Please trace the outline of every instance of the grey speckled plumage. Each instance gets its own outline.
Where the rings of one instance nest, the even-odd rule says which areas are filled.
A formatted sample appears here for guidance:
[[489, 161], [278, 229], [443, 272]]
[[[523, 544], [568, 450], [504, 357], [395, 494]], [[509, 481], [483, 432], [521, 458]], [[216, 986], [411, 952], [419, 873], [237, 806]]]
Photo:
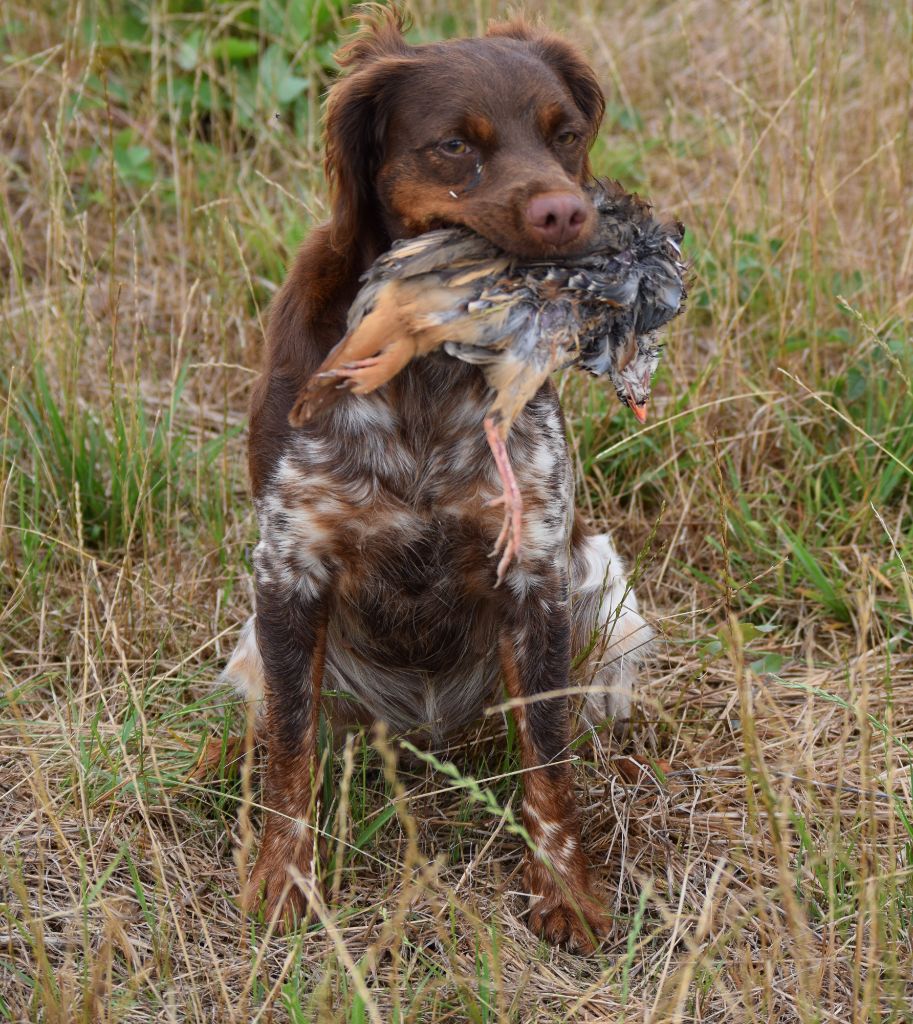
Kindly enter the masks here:
[[656, 220], [649, 204], [612, 181], [599, 181], [590, 190], [599, 219], [586, 253], [571, 258], [526, 260], [510, 256], [466, 228], [445, 228], [397, 242], [370, 267], [348, 315], [348, 331], [296, 398], [289, 420], [298, 426], [349, 391], [363, 395], [386, 383], [413, 358], [441, 349], [453, 357], [479, 366], [494, 396], [484, 426], [504, 484], [505, 525], [496, 550], [503, 547], [502, 570], [519, 548], [522, 503], [507, 456], [506, 441], [512, 423], [553, 370], [573, 365], [610, 378], [618, 396], [643, 421], [652, 378], [659, 360], [658, 332], [682, 310], [686, 294], [681, 245], [683, 225]]
[[646, 404], [660, 352], [656, 334], [682, 309], [685, 297], [684, 268], [680, 247], [684, 232], [681, 224], [656, 221], [648, 205], [613, 182], [600, 182], [593, 188], [593, 200], [600, 217], [590, 253], [560, 263], [540, 261], [513, 264], [508, 281], [497, 280], [466, 305], [467, 315], [484, 317], [505, 300], [514, 305], [503, 335], [501, 325], [494, 321], [473, 343], [447, 342], [443, 347], [451, 355], [484, 365], [497, 361], [505, 350], [549, 372], [561, 365], [577, 365], [595, 375], [609, 375], [621, 401], [638, 411]]
[[327, 358], [300, 398], [298, 414], [301, 421], [338, 398], [341, 390], [365, 393], [388, 381], [410, 359], [442, 347], [454, 357], [480, 365], [497, 396], [495, 406], [504, 413], [521, 408], [551, 371], [573, 363], [596, 375], [609, 375], [622, 402], [642, 410], [660, 354], [655, 334], [682, 310], [686, 292], [680, 245], [684, 233], [681, 224], [654, 219], [649, 205], [614, 182], [596, 182], [591, 192], [599, 217], [587, 254], [562, 260], [521, 260], [510, 257], [482, 237], [463, 228], [441, 229], [395, 243], [365, 274], [362, 287], [349, 312], [347, 334]]

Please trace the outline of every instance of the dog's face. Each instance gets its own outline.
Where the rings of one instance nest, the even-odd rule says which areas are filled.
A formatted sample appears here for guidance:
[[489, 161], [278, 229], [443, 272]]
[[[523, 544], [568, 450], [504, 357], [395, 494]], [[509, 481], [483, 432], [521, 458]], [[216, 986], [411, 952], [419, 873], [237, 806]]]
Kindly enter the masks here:
[[525, 257], [569, 254], [585, 249], [597, 218], [583, 188], [590, 175], [587, 154], [601, 120], [605, 102], [593, 74], [573, 48], [560, 39], [514, 23], [495, 28], [488, 37], [409, 47], [393, 24], [387, 22], [354, 42], [345, 58], [353, 70], [333, 88], [327, 118], [327, 162], [335, 188], [334, 218], [342, 227], [339, 243], [350, 244], [369, 225], [386, 240], [411, 235], [443, 225], [466, 225], [508, 251]]

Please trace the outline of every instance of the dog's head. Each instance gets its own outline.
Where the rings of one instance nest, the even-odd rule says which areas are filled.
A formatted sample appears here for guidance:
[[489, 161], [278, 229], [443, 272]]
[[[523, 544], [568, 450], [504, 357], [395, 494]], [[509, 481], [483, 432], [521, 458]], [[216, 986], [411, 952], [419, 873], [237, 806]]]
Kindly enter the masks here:
[[349, 71], [331, 90], [326, 119], [326, 164], [334, 196], [332, 237], [336, 248], [357, 249], [369, 260], [392, 240], [444, 225], [466, 225], [506, 250], [521, 256], [549, 256], [574, 253], [584, 248], [597, 220], [582, 186], [591, 178], [587, 155], [604, 113], [604, 98], [595, 76], [578, 52], [561, 38], [517, 20], [493, 25], [485, 37], [411, 46], [404, 40], [402, 19], [395, 11], [383, 10], [366, 19], [360, 34], [339, 53], [338, 60]]

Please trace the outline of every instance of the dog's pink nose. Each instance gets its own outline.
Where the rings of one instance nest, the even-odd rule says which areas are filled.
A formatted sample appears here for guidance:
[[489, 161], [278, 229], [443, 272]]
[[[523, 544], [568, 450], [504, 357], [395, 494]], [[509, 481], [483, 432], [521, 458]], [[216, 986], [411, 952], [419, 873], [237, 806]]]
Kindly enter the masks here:
[[529, 227], [534, 235], [549, 245], [563, 245], [576, 239], [587, 219], [587, 208], [583, 199], [571, 193], [565, 192], [553, 192], [537, 195], [531, 199], [526, 208], [526, 216]]

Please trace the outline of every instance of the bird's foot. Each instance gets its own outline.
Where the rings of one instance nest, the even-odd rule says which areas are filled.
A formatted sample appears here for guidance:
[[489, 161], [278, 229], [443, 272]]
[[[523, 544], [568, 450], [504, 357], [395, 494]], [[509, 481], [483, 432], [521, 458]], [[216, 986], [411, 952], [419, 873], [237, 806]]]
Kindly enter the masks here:
[[504, 518], [501, 530], [489, 557], [501, 556], [497, 568], [497, 586], [501, 583], [508, 567], [515, 556], [520, 552], [522, 532], [522, 499], [512, 500], [508, 495], [504, 494], [487, 502], [488, 507], [505, 504]]
[[334, 380], [339, 382], [337, 386], [351, 391], [356, 394], [368, 394], [384, 384], [397, 372], [398, 368], [393, 363], [387, 352], [382, 352], [374, 356], [344, 363], [339, 366], [322, 372], [318, 376], [328, 381]]
[[509, 460], [505, 440], [501, 436], [493, 419], [489, 417], [484, 422], [485, 431], [503, 487], [503, 493], [487, 503], [489, 507], [504, 505], [504, 517], [501, 529], [491, 553], [491, 557], [501, 556], [497, 568], [496, 586], [501, 583], [512, 560], [520, 554], [522, 536], [522, 520], [523, 504], [521, 494]]

